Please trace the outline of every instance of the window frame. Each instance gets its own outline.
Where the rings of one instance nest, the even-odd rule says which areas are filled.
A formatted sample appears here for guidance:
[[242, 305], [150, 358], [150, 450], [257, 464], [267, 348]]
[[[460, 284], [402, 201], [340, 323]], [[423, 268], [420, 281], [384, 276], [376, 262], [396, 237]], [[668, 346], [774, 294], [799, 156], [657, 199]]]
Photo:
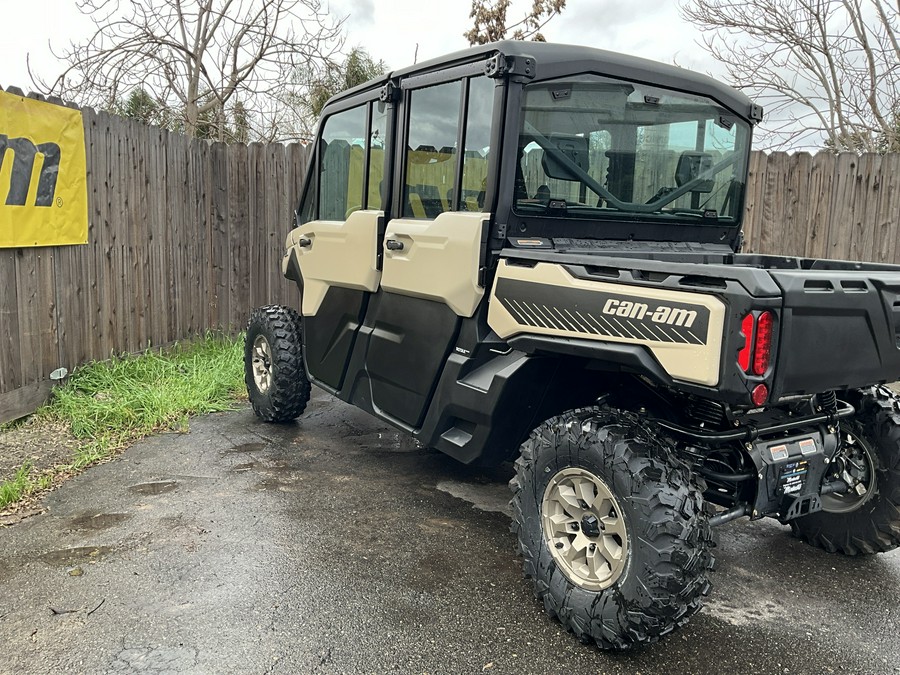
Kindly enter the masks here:
[[[324, 109], [315, 132], [312, 151], [295, 213], [295, 227], [321, 219], [320, 180], [322, 155], [321, 144], [326, 125], [331, 117], [365, 105], [365, 114], [362, 199], [361, 210], [368, 209], [369, 170], [372, 123], [374, 116], [374, 106], [381, 102], [379, 89], [372, 89], [331, 104]], [[392, 161], [394, 129], [396, 102], [385, 101], [387, 115], [383, 174], [385, 178], [381, 193], [381, 210], [387, 214], [390, 203], [389, 191]], [[308, 198], [315, 201], [314, 213], [310, 219], [302, 220]]]
[[[513, 234], [525, 237], [603, 239], [646, 241], [685, 241], [729, 244], [738, 240], [743, 224], [744, 201], [748, 195], [746, 189], [738, 207], [739, 219], [735, 224], [701, 225], [685, 223], [673, 228], [672, 224], [647, 221], [637, 217], [632, 220], [607, 220], [599, 228], [596, 222], [580, 219], [561, 217], [550, 219], [517, 214], [513, 209], [516, 168], [517, 161], [505, 161], [499, 166], [493, 206], [496, 210], [496, 217], [491, 232], [492, 248], [499, 250], [506, 245], [507, 237]], [[588, 67], [580, 68], [578, 63], [541, 70], [541, 76], [526, 83], [531, 84], [543, 83], [557, 79], [581, 75], [592, 75], [632, 83], [644, 84], [686, 94], [706, 96], [724, 107], [746, 122], [746, 115], [737, 112], [710, 93], [693, 91], [643, 78], [596, 71]], [[525, 82], [511, 82], [507, 85], [503, 107], [502, 147], [507, 154], [510, 147], [517, 147], [523, 112]]]
[[[485, 77], [483, 60], [475, 63], [407, 78], [400, 82], [401, 94], [397, 142], [394, 146], [394, 175], [396, 179], [392, 192], [392, 212], [404, 220], [433, 221], [434, 218], [420, 218], [404, 215], [407, 172], [412, 94], [416, 91], [457, 81], [461, 83], [460, 101], [457, 113], [457, 152], [452, 190], [453, 197], [448, 212], [460, 212], [461, 193], [465, 156], [465, 146], [467, 131], [467, 122], [471, 83], [476, 77]], [[499, 139], [500, 135], [498, 128], [502, 117], [502, 98], [498, 99], [497, 91], [502, 80], [494, 80], [495, 88], [492, 106], [490, 135], [492, 142], [487, 171], [488, 181], [484, 209], [489, 212], [494, 204], [490, 196], [497, 165], [494, 138]]]
[[[350, 112], [354, 112], [366, 106], [363, 111], [363, 121], [362, 138], [366, 140], [363, 150], [363, 162], [362, 181], [360, 186], [363, 190], [366, 183], [366, 176], [368, 143], [367, 136], [369, 119], [368, 114], [369, 108], [365, 102], [341, 110], [330, 113], [327, 117], [323, 118], [320, 131], [317, 135], [316, 144], [316, 152], [320, 159], [324, 159], [322, 148], [324, 133], [330, 120], [338, 116]], [[323, 220], [321, 212], [322, 174], [322, 166], [321, 161], [317, 163], [316, 180], [317, 202], [317, 215], [316, 220]], [[360, 210], [365, 209], [366, 196], [365, 192], [360, 193]], [[345, 213], [349, 205], [345, 202]], [[348, 180], [347, 189], [350, 189], [348, 173]], [[331, 221], [340, 219], [327, 219]]]

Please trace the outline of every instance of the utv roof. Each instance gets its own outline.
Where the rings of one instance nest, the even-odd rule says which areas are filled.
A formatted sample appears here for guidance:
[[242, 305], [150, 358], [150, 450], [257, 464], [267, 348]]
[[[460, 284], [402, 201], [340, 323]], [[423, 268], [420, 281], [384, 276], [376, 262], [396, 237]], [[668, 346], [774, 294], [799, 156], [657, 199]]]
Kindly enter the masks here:
[[665, 87], [710, 97], [736, 113], [750, 120], [759, 120], [762, 110], [741, 92], [708, 76], [682, 68], [628, 55], [588, 47], [562, 44], [519, 41], [501, 41], [465, 49], [392, 72], [336, 95], [329, 103], [335, 102], [384, 84], [388, 80], [426, 73], [487, 58], [498, 52], [508, 56], [532, 56], [536, 63], [535, 81], [581, 73], [592, 73]]

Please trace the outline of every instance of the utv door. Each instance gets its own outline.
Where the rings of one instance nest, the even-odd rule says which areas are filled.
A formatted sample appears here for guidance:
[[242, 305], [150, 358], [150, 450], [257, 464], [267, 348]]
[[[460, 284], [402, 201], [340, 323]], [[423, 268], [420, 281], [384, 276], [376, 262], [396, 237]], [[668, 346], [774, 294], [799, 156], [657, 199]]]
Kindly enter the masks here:
[[372, 329], [365, 361], [374, 410], [414, 428], [420, 426], [450, 350], [454, 347], [462, 320], [473, 316], [484, 294], [481, 276], [490, 216], [485, 198], [496, 82], [483, 75], [453, 79], [435, 84], [433, 75], [420, 87], [415, 81], [402, 83], [401, 124], [398, 134], [392, 215], [384, 234], [381, 290], [371, 307], [366, 322]]
[[308, 372], [319, 383], [336, 391], [342, 387], [351, 353], [371, 295], [378, 289], [381, 276], [379, 265], [379, 248], [384, 226], [382, 198], [388, 107], [380, 101], [355, 102], [351, 98], [348, 108], [328, 115], [324, 120], [299, 211], [301, 225], [292, 231], [289, 242], [289, 255], [295, 255], [302, 280], [302, 308], [305, 356]]

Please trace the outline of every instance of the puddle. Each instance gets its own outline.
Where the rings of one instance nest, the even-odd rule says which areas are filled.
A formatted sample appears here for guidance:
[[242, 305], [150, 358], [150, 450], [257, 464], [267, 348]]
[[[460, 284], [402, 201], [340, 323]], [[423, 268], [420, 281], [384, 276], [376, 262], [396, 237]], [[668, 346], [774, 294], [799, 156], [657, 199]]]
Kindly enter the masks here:
[[300, 492], [303, 486], [297, 484], [299, 480], [279, 477], [272, 477], [263, 480], [255, 484], [252, 489], [258, 491]]
[[447, 480], [439, 482], [436, 486], [438, 490], [445, 492], [458, 499], [463, 500], [471, 504], [476, 508], [483, 511], [500, 513], [511, 516], [511, 510], [509, 505], [510, 493], [505, 485], [493, 483], [485, 484], [475, 484]]
[[131, 517], [126, 513], [100, 513], [88, 512], [80, 515], [76, 516], [69, 521], [69, 529], [77, 531], [86, 531], [84, 530], [97, 531], [107, 529], [113, 527]]
[[37, 557], [45, 563], [53, 565], [69, 565], [85, 561], [98, 560], [115, 550], [112, 547], [102, 546], [96, 547], [81, 547], [57, 550], [48, 552]]
[[359, 445], [371, 450], [381, 450], [393, 452], [417, 452], [425, 447], [409, 434], [397, 431], [386, 431], [384, 432], [375, 432], [348, 436], [344, 438], [347, 440], [352, 440]]
[[268, 447], [267, 444], [259, 442], [253, 442], [249, 443], [245, 443], [231, 448], [224, 449], [223, 452], [228, 454], [235, 453], [250, 453], [263, 451]]
[[178, 482], [173, 480], [168, 481], [159, 481], [137, 484], [129, 487], [130, 491], [143, 495], [158, 495], [174, 491], [178, 486]]
[[297, 463], [295, 459], [291, 458], [292, 459], [274, 459], [265, 463], [265, 468], [268, 472], [277, 473], [282, 473], [288, 471], [292, 471], [298, 468], [296, 465]]

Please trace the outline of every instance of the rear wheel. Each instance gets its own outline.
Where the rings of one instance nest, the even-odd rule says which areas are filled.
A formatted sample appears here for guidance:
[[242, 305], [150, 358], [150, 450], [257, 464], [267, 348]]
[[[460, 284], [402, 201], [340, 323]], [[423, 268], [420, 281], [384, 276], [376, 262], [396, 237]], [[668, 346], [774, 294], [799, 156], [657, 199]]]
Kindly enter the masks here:
[[900, 399], [886, 387], [874, 387], [858, 393], [856, 403], [859, 413], [853, 421], [841, 423], [841, 447], [832, 467], [828, 480], [842, 480], [851, 487], [846, 493], [835, 493], [821, 497], [823, 510], [791, 521], [792, 532], [803, 540], [828, 552], [858, 555], [890, 551], [900, 546]]
[[257, 416], [268, 422], [282, 422], [294, 420], [304, 411], [311, 395], [311, 387], [303, 366], [302, 355], [301, 318], [295, 310], [279, 306], [265, 306], [254, 310], [251, 314], [246, 332], [244, 358], [245, 382], [252, 407]]
[[651, 435], [636, 416], [604, 408], [572, 411], [541, 424], [523, 445], [511, 486], [514, 523], [526, 576], [532, 579], [536, 597], [541, 600], [547, 613], [557, 618], [583, 641], [593, 640], [603, 649], [626, 649], [654, 641], [683, 624], [700, 608], [701, 600], [709, 591], [708, 572], [712, 567], [711, 540], [700, 483], [685, 464], [674, 457], [666, 443]]

